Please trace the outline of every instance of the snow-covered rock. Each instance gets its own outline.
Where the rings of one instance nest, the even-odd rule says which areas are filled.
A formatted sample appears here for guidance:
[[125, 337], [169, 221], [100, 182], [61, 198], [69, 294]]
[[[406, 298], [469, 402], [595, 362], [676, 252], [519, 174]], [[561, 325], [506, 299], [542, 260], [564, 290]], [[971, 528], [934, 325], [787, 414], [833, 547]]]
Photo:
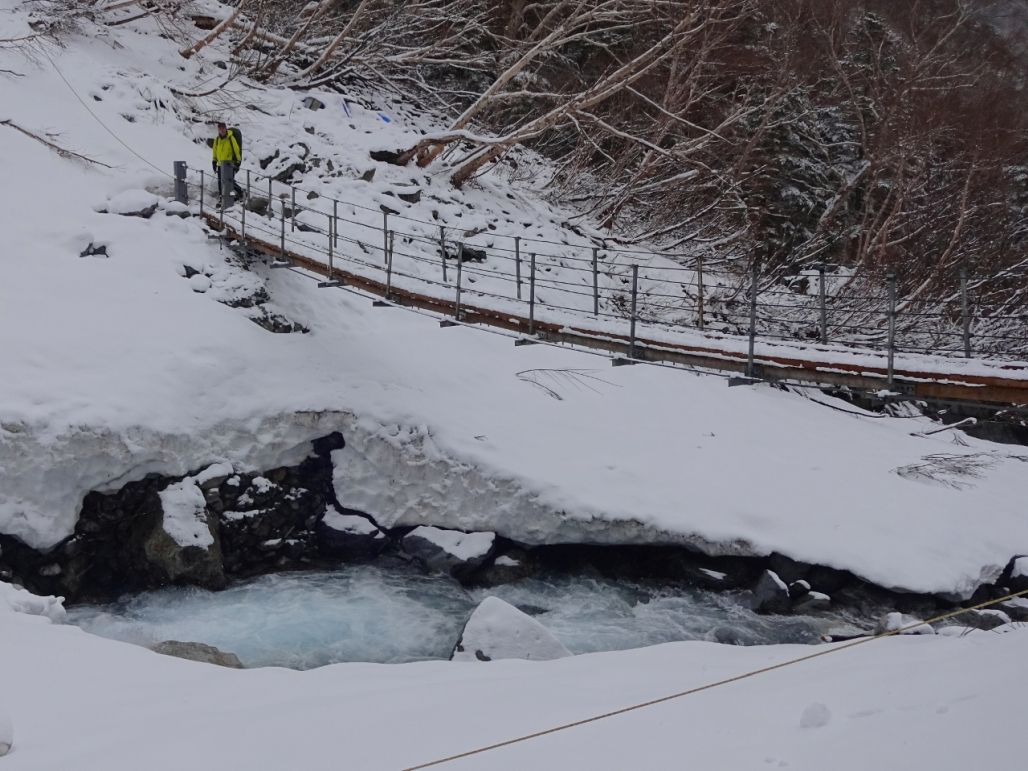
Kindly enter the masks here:
[[490, 563], [484, 566], [475, 576], [476, 582], [488, 585], [495, 585], [513, 582], [533, 574], [537, 569], [535, 562], [525, 550], [517, 548], [511, 548], [498, 556]]
[[1007, 570], [1006, 584], [1012, 592], [1019, 592], [1028, 590], [1028, 556], [1017, 556], [1011, 560]]
[[831, 599], [829, 595], [820, 592], [810, 591], [793, 600], [792, 611], [800, 614], [826, 610], [831, 607]]
[[996, 609], [1005, 613], [1015, 622], [1024, 622], [1028, 621], [1028, 598], [1024, 597], [1019, 597], [997, 604]]
[[957, 618], [964, 625], [984, 630], [991, 630], [1011, 623], [1011, 617], [1006, 613], [1001, 610], [991, 609], [981, 609], [977, 610], [969, 610]]
[[65, 598], [50, 596], [38, 596], [24, 589], [5, 582], [0, 581], [0, 613], [7, 612], [15, 612], [42, 616], [55, 623], [63, 623], [66, 614], [63, 604]]
[[497, 597], [489, 596], [471, 614], [450, 658], [455, 661], [485, 661], [505, 659], [552, 660], [572, 655], [551, 632], [535, 619]]
[[875, 634], [879, 634], [901, 630], [900, 634], [907, 635], [932, 635], [936, 632], [930, 625], [913, 616], [897, 612], [891, 612], [879, 619], [875, 628]]
[[157, 210], [160, 200], [157, 196], [143, 190], [127, 190], [112, 196], [107, 202], [105, 207], [108, 212], [125, 216], [132, 216], [146, 218], [151, 217]]
[[186, 582], [216, 588], [223, 586], [225, 581], [220, 543], [213, 519], [207, 509], [206, 499], [195, 477], [188, 477], [170, 485], [159, 491], [160, 515], [142, 541], [144, 555], [161, 582]]
[[350, 514], [342, 514], [330, 508], [317, 526], [316, 532], [320, 551], [329, 556], [352, 560], [359, 559], [370, 559], [382, 551], [389, 542], [387, 536], [369, 520], [361, 516]]
[[754, 609], [759, 613], [787, 613], [791, 607], [789, 588], [772, 570], [764, 570], [753, 589], [754, 601]]
[[419, 526], [406, 535], [402, 542], [403, 551], [416, 558], [429, 569], [442, 572], [448, 572], [458, 577], [466, 576], [482, 565], [489, 557], [494, 547], [496, 533], [488, 532], [467, 533], [428, 526]]

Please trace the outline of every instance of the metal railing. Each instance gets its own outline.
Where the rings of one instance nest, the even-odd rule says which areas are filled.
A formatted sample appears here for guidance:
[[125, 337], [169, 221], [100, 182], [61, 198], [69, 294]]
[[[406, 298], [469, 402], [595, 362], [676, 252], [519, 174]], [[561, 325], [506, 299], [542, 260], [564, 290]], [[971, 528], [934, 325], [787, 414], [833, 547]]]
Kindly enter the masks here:
[[[1028, 308], [990, 308], [975, 302], [966, 270], [960, 273], [960, 290], [953, 298], [930, 305], [903, 304], [895, 272], [887, 274], [883, 285], [858, 274], [829, 272], [828, 266], [816, 266], [789, 286], [762, 274], [756, 259], [745, 266], [736, 262], [609, 248], [496, 233], [485, 227], [468, 230], [403, 215], [399, 199], [377, 208], [320, 195], [245, 169], [236, 180], [246, 192], [247, 204], [218, 212], [245, 238], [277, 243], [283, 263], [290, 250], [298, 250], [326, 264], [329, 286], [337, 285], [337, 263], [360, 275], [384, 277], [388, 296], [395, 286], [453, 302], [455, 323], [461, 320], [462, 304], [469, 300], [493, 310], [527, 316], [530, 336], [539, 320], [628, 335], [631, 360], [639, 328], [652, 340], [672, 342], [688, 332], [737, 347], [747, 358], [747, 374], [753, 377], [757, 343], [790, 344], [883, 357], [891, 384], [897, 353], [1013, 361], [1028, 358]], [[202, 214], [216, 202], [205, 188], [212, 175], [176, 164], [176, 172], [188, 175]], [[265, 194], [267, 208], [253, 203]]]

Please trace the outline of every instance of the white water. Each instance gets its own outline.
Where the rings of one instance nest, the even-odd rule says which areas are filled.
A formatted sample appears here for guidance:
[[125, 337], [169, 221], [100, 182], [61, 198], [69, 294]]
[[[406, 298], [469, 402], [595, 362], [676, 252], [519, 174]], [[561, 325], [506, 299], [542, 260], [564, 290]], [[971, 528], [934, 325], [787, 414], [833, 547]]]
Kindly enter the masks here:
[[469, 614], [484, 597], [494, 594], [537, 617], [574, 653], [632, 648], [672, 641], [702, 639], [738, 644], [815, 643], [828, 629], [852, 628], [856, 618], [839, 612], [818, 616], [762, 616], [751, 612], [742, 593], [724, 593], [577, 576], [535, 578], [493, 588], [466, 590], [448, 576], [427, 576], [410, 568], [361, 565], [329, 571], [269, 575], [216, 592], [192, 588], [171, 588], [133, 596], [105, 606], [81, 606], [69, 609], [69, 621], [98, 635], [146, 645], [170, 639], [206, 643], [237, 654], [246, 667], [277, 666], [305, 669], [349, 660], [388, 663], [448, 657]]

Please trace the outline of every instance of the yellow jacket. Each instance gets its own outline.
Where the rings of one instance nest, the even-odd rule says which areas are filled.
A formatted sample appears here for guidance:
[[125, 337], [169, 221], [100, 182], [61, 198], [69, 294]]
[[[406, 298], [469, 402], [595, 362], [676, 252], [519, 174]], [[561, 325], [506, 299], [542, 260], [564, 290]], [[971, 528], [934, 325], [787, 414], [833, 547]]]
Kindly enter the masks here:
[[232, 130], [228, 130], [225, 137], [215, 136], [213, 143], [213, 159], [216, 163], [229, 162], [237, 164], [241, 164], [241, 150], [239, 145]]

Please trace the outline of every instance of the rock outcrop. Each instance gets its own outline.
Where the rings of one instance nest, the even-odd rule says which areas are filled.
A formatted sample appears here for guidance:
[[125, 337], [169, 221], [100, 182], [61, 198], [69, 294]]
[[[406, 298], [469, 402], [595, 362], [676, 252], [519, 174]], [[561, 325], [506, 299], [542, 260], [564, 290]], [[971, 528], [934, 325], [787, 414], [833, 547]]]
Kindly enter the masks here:
[[154, 652], [164, 655], [231, 668], [240, 669], [244, 667], [239, 659], [234, 653], [222, 651], [216, 647], [196, 642], [189, 642], [170, 640], [161, 642], [151, 647]]

